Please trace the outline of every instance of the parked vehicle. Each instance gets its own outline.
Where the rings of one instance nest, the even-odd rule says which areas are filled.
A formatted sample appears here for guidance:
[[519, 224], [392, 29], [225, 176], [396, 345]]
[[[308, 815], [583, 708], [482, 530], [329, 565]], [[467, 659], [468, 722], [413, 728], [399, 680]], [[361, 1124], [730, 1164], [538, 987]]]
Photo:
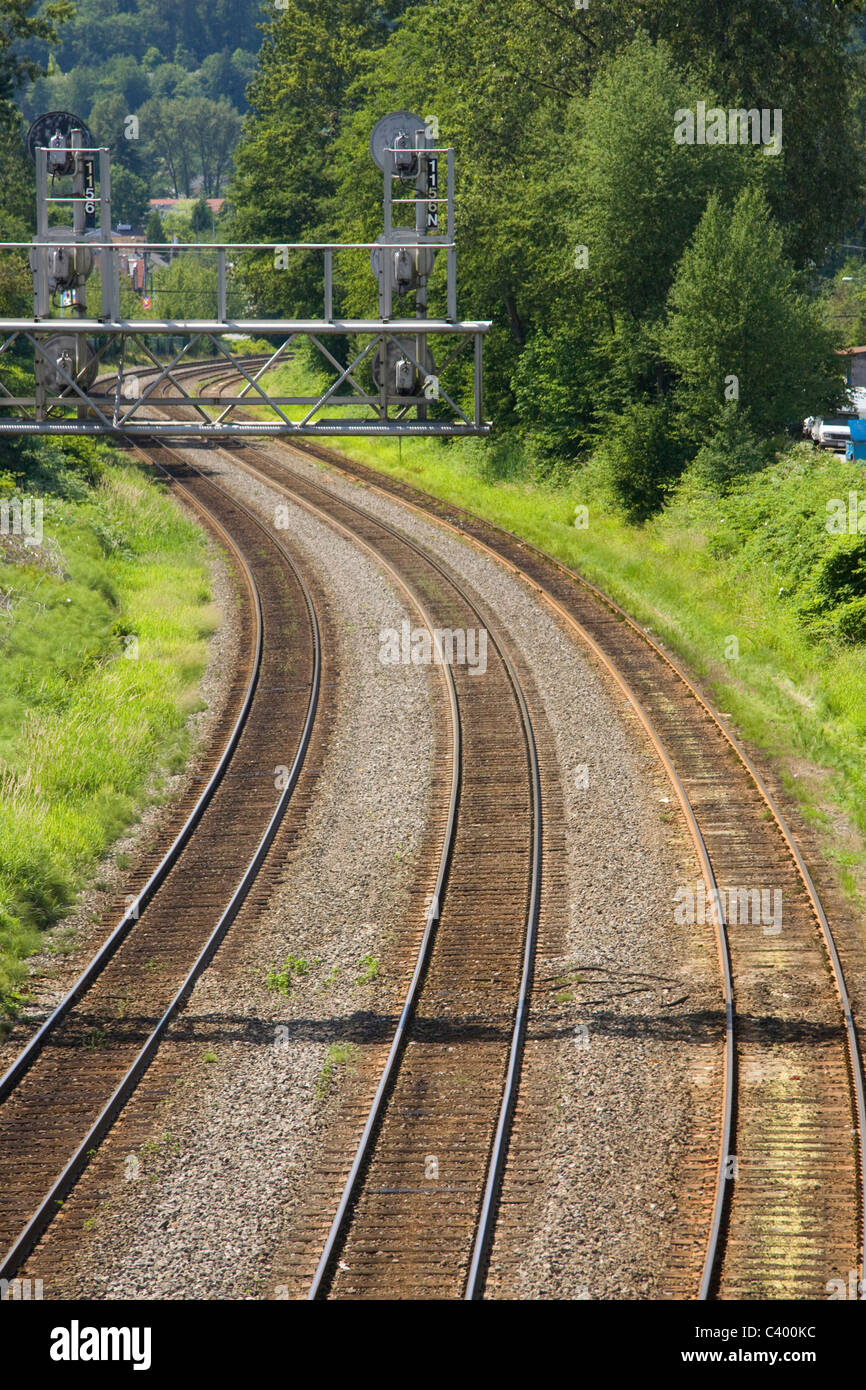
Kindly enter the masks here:
[[851, 438], [850, 422], [859, 418], [855, 412], [847, 412], [828, 417], [819, 417], [812, 426], [811, 435], [813, 441], [818, 447], [844, 453], [847, 445]]

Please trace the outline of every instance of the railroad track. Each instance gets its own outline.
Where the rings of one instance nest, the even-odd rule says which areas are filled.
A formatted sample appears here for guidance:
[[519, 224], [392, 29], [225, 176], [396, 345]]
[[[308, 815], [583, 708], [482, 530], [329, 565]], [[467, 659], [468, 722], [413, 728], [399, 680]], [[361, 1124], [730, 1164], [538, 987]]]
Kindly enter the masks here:
[[[528, 583], [599, 658], [641, 719], [671, 780], [701, 861], [707, 918], [715, 923], [725, 1010], [723, 1035], [724, 1077], [717, 1162], [712, 1176], [697, 1163], [689, 1177], [688, 1199], [705, 1214], [706, 1238], [700, 1250], [692, 1237], [683, 1240], [665, 1281], [673, 1297], [826, 1298], [831, 1280], [863, 1276], [866, 1199], [866, 1109], [860, 1040], [840, 955], [825, 909], [785, 815], [756, 765], [709, 702], [673, 660], [603, 592], [540, 550], [464, 511], [309, 442], [278, 440], [275, 447], [313, 456], [474, 542]], [[846, 942], [849, 965], [860, 978], [865, 963], [860, 943]]]
[[[71, 989], [0, 1080], [0, 1277], [9, 1278], [36, 1245], [145, 1073], [194, 984], [211, 959], [258, 879], [299, 777], [317, 709], [321, 667], [319, 626], [312, 598], [289, 553], [248, 510], [164, 450], [161, 455], [177, 489], [232, 555], [244, 592], [246, 645], [217, 737], [224, 741], [206, 784], [169, 845], [158, 842], [145, 863], [145, 879], [132, 904]], [[277, 766], [288, 769], [284, 778], [274, 779]]]
[[[334, 1136], [325, 1167], [343, 1176], [337, 1187], [323, 1191], [294, 1237], [294, 1277], [310, 1297], [480, 1297], [519, 1075], [538, 924], [542, 863], [541, 785], [532, 719], [517, 671], [491, 619], [445, 566], [397, 529], [299, 479], [287, 488], [264, 456], [245, 449], [242, 467], [369, 551], [415, 609], [429, 632], [463, 632], [468, 642], [487, 641], [486, 671], [479, 679], [469, 664], [439, 664], [451, 725], [450, 788], [436, 884], [420, 936], [418, 954], [396, 1029], [376, 1081], [374, 1099], [357, 1136]], [[355, 1149], [347, 1172], [345, 1154]]]

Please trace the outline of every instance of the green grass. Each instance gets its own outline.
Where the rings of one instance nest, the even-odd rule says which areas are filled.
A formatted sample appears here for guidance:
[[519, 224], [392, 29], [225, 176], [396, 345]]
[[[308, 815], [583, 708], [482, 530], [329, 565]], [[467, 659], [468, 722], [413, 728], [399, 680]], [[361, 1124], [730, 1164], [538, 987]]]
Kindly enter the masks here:
[[359, 962], [359, 968], [362, 973], [355, 978], [355, 985], [361, 985], [372, 982], [378, 978], [380, 971], [379, 961], [373, 955], [369, 954], [361, 958]]
[[278, 992], [284, 996], [289, 994], [296, 978], [305, 976], [309, 971], [309, 964], [305, 958], [289, 954], [281, 968], [274, 967], [269, 971], [266, 982], [268, 990]]
[[[0, 542], [2, 593], [0, 607], [0, 1018], [14, 1015], [26, 973], [25, 957], [41, 945], [43, 930], [61, 917], [93, 874], [98, 860], [144, 805], [152, 785], [183, 766], [189, 753], [186, 719], [197, 704], [197, 685], [207, 658], [206, 638], [216, 625], [201, 533], [142, 471], [114, 455], [100, 480], [51, 493], [51, 477], [19, 482], [18, 493], [44, 497], [44, 537], [30, 555]], [[137, 659], [126, 656], [130, 636], [137, 637]]]
[[356, 1070], [359, 1049], [357, 1044], [346, 1042], [340, 1042], [329, 1045], [323, 1065], [315, 1086], [315, 1094], [318, 1099], [323, 1099], [328, 1095], [339, 1072], [350, 1074]]
[[[315, 396], [322, 393], [334, 379], [333, 372], [329, 375], [324, 369], [323, 359], [316, 360], [310, 352], [301, 347], [296, 347], [292, 358], [266, 373], [261, 379], [262, 388], [274, 396]], [[261, 419], [279, 420], [271, 407], [261, 404], [255, 389], [250, 389], [245, 397], [244, 408], [248, 414]], [[296, 421], [304, 418], [310, 406], [282, 406], [283, 413], [291, 420]], [[324, 416], [348, 414], [344, 411], [336, 411], [331, 401], [313, 416], [313, 420]], [[217, 412], [209, 408], [211, 415]]]

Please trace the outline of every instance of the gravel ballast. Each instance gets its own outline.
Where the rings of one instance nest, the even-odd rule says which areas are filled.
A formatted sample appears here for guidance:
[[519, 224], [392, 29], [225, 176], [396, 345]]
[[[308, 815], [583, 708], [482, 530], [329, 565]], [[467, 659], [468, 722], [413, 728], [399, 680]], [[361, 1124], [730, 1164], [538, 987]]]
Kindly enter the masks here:
[[[208, 459], [221, 481], [272, 523], [275, 506], [289, 505], [284, 538], [325, 592], [339, 649], [339, 683], [323, 692], [334, 716], [311, 803], [273, 899], [239, 942], [235, 933], [193, 992], [177, 1036], [144, 1083], [55, 1225], [77, 1241], [47, 1238], [30, 1263], [51, 1296], [135, 1298], [274, 1297], [286, 1276], [278, 1255], [328, 1134], [335, 1093], [352, 1085], [353, 1047], [380, 1037], [394, 1014], [409, 962], [405, 947], [417, 882], [430, 872], [438, 710], [437, 676], [426, 668], [380, 665], [378, 633], [412, 614], [365, 553], [217, 454]], [[478, 550], [390, 500], [292, 454], [291, 466], [395, 524], [439, 554], [474, 592], [506, 640], [530, 702], [541, 757], [548, 859], [525, 1067], [486, 1292], [497, 1297], [637, 1298], [665, 1296], [665, 1265], [688, 1212], [677, 1210], [682, 1178], [699, 1129], [718, 1099], [707, 1081], [707, 1052], [719, 1043], [690, 1023], [719, 1007], [715, 954], [709, 929], [674, 925], [673, 892], [698, 877], [694, 856], [670, 790], [633, 712], [583, 649], [523, 584]], [[268, 972], [300, 959], [286, 996], [266, 987]], [[345, 1047], [328, 1074], [328, 1048]]]
[[[338, 1064], [331, 1086], [322, 1081], [330, 1047], [364, 1036], [371, 1018], [392, 1016], [393, 972], [402, 972], [391, 941], [423, 864], [435, 727], [430, 688], [438, 678], [422, 668], [384, 667], [378, 660], [380, 628], [402, 618], [407, 610], [364, 553], [297, 508], [290, 506], [290, 526], [279, 531], [306, 572], [318, 573], [323, 592], [324, 643], [333, 663], [326, 658], [321, 699], [332, 727], [324, 749], [311, 746], [308, 759], [321, 760], [313, 798], [267, 911], [242, 913], [212, 965], [194, 989], [181, 1021], [85, 1178], [31, 1262], [44, 1279], [46, 1296], [67, 1296], [71, 1282], [82, 1297], [192, 1298], [273, 1295], [264, 1273], [281, 1229], [280, 1214], [318, 1150], [332, 1092], [346, 1067]], [[235, 493], [270, 522], [283, 499], [229, 466]], [[268, 976], [282, 972], [289, 957], [296, 963], [286, 995], [268, 985]]]

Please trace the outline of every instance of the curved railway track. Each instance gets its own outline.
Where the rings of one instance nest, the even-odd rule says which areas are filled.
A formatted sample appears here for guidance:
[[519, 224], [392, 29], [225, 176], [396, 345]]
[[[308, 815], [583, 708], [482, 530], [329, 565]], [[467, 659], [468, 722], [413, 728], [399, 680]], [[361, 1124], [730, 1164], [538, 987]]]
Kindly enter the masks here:
[[[716, 929], [724, 1003], [724, 1078], [717, 1166], [712, 1180], [698, 1166], [690, 1176], [689, 1196], [706, 1214], [707, 1238], [698, 1261], [694, 1242], [685, 1242], [667, 1280], [675, 1297], [826, 1297], [830, 1280], [864, 1272], [864, 1214], [866, 1210], [866, 1109], [860, 1041], [840, 955], [824, 906], [781, 807], [752, 759], [708, 701], [664, 650], [602, 591], [536, 547], [459, 509], [309, 442], [280, 440], [275, 447], [314, 456], [478, 545], [530, 585], [600, 659], [644, 725], [670, 777], [700, 859], [706, 896], [704, 910]], [[781, 919], [763, 910], [781, 894]], [[864, 965], [862, 946], [847, 943]]]
[[[461, 631], [471, 640], [489, 639], [486, 670], [479, 677], [468, 664], [439, 662], [451, 719], [450, 795], [437, 878], [405, 1000], [348, 1172], [332, 1199], [337, 1211], [323, 1227], [321, 1208], [297, 1236], [298, 1267], [309, 1271], [308, 1297], [480, 1297], [519, 1075], [537, 932], [542, 866], [541, 786], [532, 720], [518, 674], [488, 615], [446, 567], [400, 531], [310, 485], [296, 481], [287, 489], [257, 455], [257, 465], [242, 466], [369, 552], [416, 609], [430, 633]], [[344, 1135], [332, 1158], [337, 1168], [347, 1147]]]
[[[173, 482], [233, 557], [245, 588], [249, 645], [235, 677], [228, 736], [205, 787], [169, 847], [157, 846], [152, 871], [127, 912], [72, 988], [0, 1080], [0, 1277], [9, 1278], [32, 1250], [132, 1094], [195, 983], [224, 938], [258, 876], [298, 780], [317, 709], [321, 667], [319, 626], [311, 594], [288, 552], [247, 509], [183, 465]], [[278, 766], [289, 770], [278, 786], [273, 773]]]
[[[353, 514], [347, 530], [374, 528], [366, 543], [382, 557], [382, 529], [398, 533], [325, 487], [272, 460], [274, 448], [311, 455], [480, 547], [527, 584], [597, 656], [643, 724], [675, 789], [701, 863], [707, 915], [716, 928], [725, 1011], [719, 1025], [725, 1072], [715, 1163], [694, 1163], [683, 1197], [699, 1218], [683, 1236], [665, 1280], [672, 1297], [825, 1298], [829, 1280], [863, 1272], [863, 1222], [866, 1203], [866, 1119], [859, 1039], [840, 957], [824, 907], [780, 806], [756, 766], [708, 701], [667, 653], [600, 590], [540, 550], [486, 522], [319, 446], [279, 440], [265, 452], [247, 445], [232, 449], [230, 458], [334, 523], [335, 514]], [[355, 1188], [347, 1190], [319, 1267], [312, 1293], [351, 1291], [334, 1260], [361, 1213], [372, 1213], [371, 1194], [380, 1198], [430, 1195], [375, 1188], [375, 1143], [356, 1163]], [[501, 1101], [496, 1153], [491, 1147], [483, 1206], [488, 1224], [495, 1211], [496, 1177], [507, 1140], [508, 1100]], [[394, 1275], [393, 1249], [373, 1229], [364, 1248], [375, 1285], [377, 1260]], [[845, 940], [847, 966], [864, 964], [862, 944]], [[219, 392], [236, 379], [228, 367], [209, 374]], [[381, 1112], [369, 1125], [370, 1138], [384, 1133]], [[472, 1296], [481, 1285], [470, 1277], [463, 1287]], [[694, 893], [695, 912], [703, 911], [699, 884]], [[365, 1190], [356, 1182], [366, 1172]]]

